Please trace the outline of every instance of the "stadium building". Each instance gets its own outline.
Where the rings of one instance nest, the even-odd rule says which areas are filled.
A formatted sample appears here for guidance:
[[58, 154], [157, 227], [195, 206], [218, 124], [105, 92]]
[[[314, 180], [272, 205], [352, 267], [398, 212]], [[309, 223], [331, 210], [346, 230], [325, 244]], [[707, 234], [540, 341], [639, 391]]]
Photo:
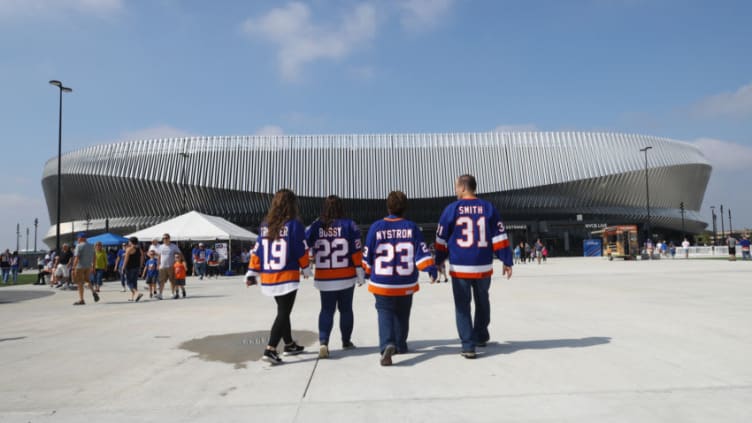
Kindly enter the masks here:
[[[411, 134], [297, 135], [194, 137], [143, 140], [96, 145], [62, 155], [62, 190], [61, 235], [67, 241], [77, 230], [131, 232], [192, 210], [219, 216], [255, 231], [276, 191], [286, 186], [300, 197], [302, 215], [306, 225], [318, 216], [323, 198], [334, 193], [344, 199], [350, 216], [365, 227], [386, 214], [385, 197], [396, 188], [405, 192], [410, 200], [407, 216], [420, 224], [430, 238], [443, 208], [454, 199], [453, 184], [457, 176], [468, 172], [477, 176], [479, 196], [496, 204], [513, 240], [543, 238], [558, 255], [580, 254], [583, 240], [594, 230], [613, 224], [638, 224], [644, 228], [647, 218], [645, 155], [639, 150], [649, 145], [647, 168], [652, 232], [675, 240], [682, 233], [682, 223], [687, 233], [698, 233], [706, 227], [699, 212], [711, 171], [711, 165], [697, 148], [685, 142], [649, 136], [612, 133], [576, 132], [489, 132], [483, 133]], [[57, 198], [57, 157], [46, 162], [41, 181], [52, 223], [44, 242], [54, 245]]]

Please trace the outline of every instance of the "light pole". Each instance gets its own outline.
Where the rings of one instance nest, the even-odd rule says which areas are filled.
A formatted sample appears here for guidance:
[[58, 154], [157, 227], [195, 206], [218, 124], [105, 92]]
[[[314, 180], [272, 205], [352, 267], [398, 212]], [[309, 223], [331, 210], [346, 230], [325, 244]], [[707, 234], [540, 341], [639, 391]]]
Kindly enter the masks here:
[[723, 210], [723, 206], [721, 203], [720, 208], [721, 227], [721, 236], [724, 237], [725, 230], [724, 227], [724, 218], [723, 214], [724, 214]]
[[182, 152], [178, 154], [182, 159], [182, 165], [181, 180], [183, 199], [183, 213], [187, 213], [188, 209], [186, 189], [185, 173], [186, 169], [186, 163], [188, 156], [187, 152]]
[[20, 239], [21, 235], [20, 230], [20, 223], [17, 223], [17, 235], [16, 250], [14, 251], [18, 252], [20, 249]]
[[26, 252], [30, 251], [29, 250], [29, 232], [30, 232], [28, 227], [26, 227]]
[[650, 229], [651, 221], [650, 211], [649, 192], [648, 165], [648, 156], [647, 154], [648, 150], [652, 149], [652, 146], [648, 146], [639, 150], [645, 153], [645, 170], [646, 192], [646, 197], [647, 219], [646, 229], [647, 231], [647, 239], [651, 239], [651, 227]]
[[71, 93], [72, 89], [63, 85], [61, 81], [57, 80], [50, 80], [49, 83], [59, 88], [59, 116], [58, 151], [57, 182], [57, 195], [56, 200], [57, 204], [56, 219], [56, 253], [60, 253], [60, 231], [61, 209], [61, 161], [62, 139], [62, 100], [64, 92]]
[[686, 237], [685, 228], [685, 208], [683, 200], [680, 204], [682, 227], [682, 234], [683, 238]]
[[37, 232], [38, 222], [38, 218], [35, 218], [34, 221], [34, 233], [35, 237], [34, 242], [34, 250], [36, 253], [37, 249]]
[[715, 206], [711, 206], [712, 217], [713, 233], [713, 246], [717, 245], [717, 225], [716, 227], [717, 221], [717, 216], [715, 210]]
[[733, 236], [732, 221], [731, 210], [729, 207], [728, 211], [729, 227], [729, 232], [730, 236]]

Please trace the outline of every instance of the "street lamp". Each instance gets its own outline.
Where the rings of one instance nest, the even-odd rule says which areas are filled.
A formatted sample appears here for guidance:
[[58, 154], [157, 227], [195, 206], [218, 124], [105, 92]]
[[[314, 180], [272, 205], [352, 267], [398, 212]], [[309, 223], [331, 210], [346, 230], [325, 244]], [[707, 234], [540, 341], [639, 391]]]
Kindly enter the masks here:
[[36, 253], [37, 249], [37, 232], [38, 222], [38, 218], [35, 218], [34, 221], [34, 237], [35, 235], [34, 242], [34, 250]]
[[649, 194], [648, 164], [648, 156], [647, 154], [648, 150], [653, 148], [651, 145], [646, 147], [639, 150], [645, 153], [645, 170], [646, 192], [646, 197], [647, 219], [646, 229], [647, 231], [647, 238], [650, 239], [651, 237], [651, 231], [650, 227], [651, 223], [650, 209]]
[[717, 216], [715, 210], [715, 206], [711, 206], [712, 217], [713, 233], [713, 246], [717, 245], [717, 225], [716, 227], [717, 221]]
[[732, 236], [733, 236], [732, 222], [731, 209], [728, 209], [729, 228], [729, 235]]
[[682, 225], [682, 232], [683, 238], [686, 237], [685, 224], [685, 208], [683, 200], [682, 202], [680, 202], [681, 219]]
[[72, 92], [72, 89], [63, 85], [61, 81], [57, 80], [50, 80], [49, 83], [59, 88], [59, 123], [58, 146], [57, 187], [57, 193], [56, 232], [56, 253], [60, 253], [60, 231], [61, 209], [61, 173], [62, 127], [62, 100], [64, 92], [68, 93]]
[[721, 236], [724, 237], [725, 230], [724, 227], [724, 218], [723, 214], [724, 214], [723, 210], [723, 206], [721, 203], [720, 208], [721, 227]]
[[182, 159], [182, 164], [181, 181], [183, 197], [183, 213], [187, 213], [188, 211], [185, 176], [186, 170], [186, 162], [188, 157], [188, 153], [184, 152], [180, 152], [179, 155]]

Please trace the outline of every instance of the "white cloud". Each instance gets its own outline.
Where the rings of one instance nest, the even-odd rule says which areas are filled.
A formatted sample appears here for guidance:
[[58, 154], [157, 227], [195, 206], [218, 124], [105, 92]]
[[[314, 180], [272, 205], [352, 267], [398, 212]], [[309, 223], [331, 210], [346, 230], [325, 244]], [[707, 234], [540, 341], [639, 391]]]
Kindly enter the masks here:
[[697, 146], [711, 163], [715, 171], [725, 171], [748, 170], [752, 164], [752, 146], [710, 138], [699, 138], [692, 142], [693, 145]]
[[62, 13], [73, 13], [100, 16], [102, 17], [111, 15], [118, 12], [124, 8], [124, 0], [0, 0], [0, 18], [30, 18], [56, 16]]
[[274, 125], [267, 125], [260, 128], [256, 131], [256, 135], [283, 135], [284, 133], [283, 129], [281, 127]]
[[710, 118], [719, 117], [742, 118], [752, 118], [752, 83], [741, 87], [734, 92], [726, 92], [711, 96], [700, 101], [692, 107], [692, 112], [697, 116]]
[[494, 128], [494, 132], [531, 132], [538, 131], [537, 126], [533, 124], [519, 124], [515, 125], [499, 125]]
[[358, 46], [373, 39], [376, 33], [377, 21], [375, 8], [368, 4], [360, 4], [343, 16], [339, 25], [329, 26], [313, 21], [310, 8], [305, 3], [293, 2], [282, 7], [273, 9], [261, 17], [247, 19], [244, 23], [242, 29], [249, 37], [264, 39], [277, 46], [277, 60], [284, 79], [293, 80], [298, 78], [302, 68], [309, 63], [324, 59], [340, 59], [348, 55]]
[[124, 140], [143, 140], [154, 139], [175, 138], [196, 136], [197, 135], [168, 125], [158, 125], [156, 126], [138, 130], [122, 132], [120, 138]]
[[453, 5], [454, 0], [406, 0], [399, 3], [399, 7], [402, 14], [401, 22], [404, 28], [410, 31], [419, 32], [434, 28], [447, 14]]

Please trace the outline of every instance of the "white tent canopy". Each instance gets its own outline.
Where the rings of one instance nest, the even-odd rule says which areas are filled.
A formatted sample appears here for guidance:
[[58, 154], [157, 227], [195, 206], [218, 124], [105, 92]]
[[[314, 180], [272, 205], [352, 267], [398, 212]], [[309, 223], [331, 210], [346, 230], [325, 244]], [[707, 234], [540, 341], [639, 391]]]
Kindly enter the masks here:
[[256, 241], [257, 235], [220, 217], [203, 214], [195, 211], [187, 213], [145, 229], [127, 235], [127, 237], [135, 236], [141, 241], [149, 241], [155, 238], [161, 239], [163, 234], [169, 233], [172, 241], [199, 241], [232, 240]]

